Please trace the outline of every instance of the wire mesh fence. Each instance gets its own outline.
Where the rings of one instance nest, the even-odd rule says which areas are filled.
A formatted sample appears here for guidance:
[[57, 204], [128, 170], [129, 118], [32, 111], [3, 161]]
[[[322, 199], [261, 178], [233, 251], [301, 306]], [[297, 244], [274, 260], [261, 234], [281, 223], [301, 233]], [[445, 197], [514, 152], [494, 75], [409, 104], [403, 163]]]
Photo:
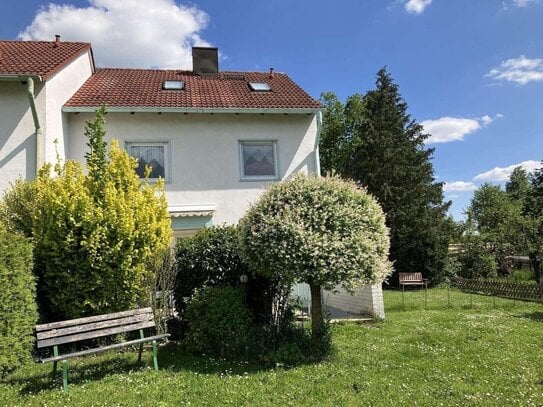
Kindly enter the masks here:
[[386, 311], [427, 310], [436, 310], [450, 308], [466, 309], [467, 308], [497, 308], [508, 309], [522, 306], [526, 303], [524, 300], [504, 298], [492, 295], [488, 295], [472, 292], [463, 292], [458, 288], [451, 285], [437, 288], [426, 289], [422, 288], [411, 288], [404, 291], [400, 290], [385, 290], [384, 296], [385, 308]]

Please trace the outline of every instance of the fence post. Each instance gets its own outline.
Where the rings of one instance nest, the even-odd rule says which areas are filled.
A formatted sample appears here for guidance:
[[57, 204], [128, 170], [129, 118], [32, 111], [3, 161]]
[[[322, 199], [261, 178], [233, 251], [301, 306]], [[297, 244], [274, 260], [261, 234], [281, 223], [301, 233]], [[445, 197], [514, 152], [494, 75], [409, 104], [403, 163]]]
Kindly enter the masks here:
[[425, 308], [427, 311], [428, 307], [428, 299], [427, 288], [425, 288], [424, 296], [425, 300]]

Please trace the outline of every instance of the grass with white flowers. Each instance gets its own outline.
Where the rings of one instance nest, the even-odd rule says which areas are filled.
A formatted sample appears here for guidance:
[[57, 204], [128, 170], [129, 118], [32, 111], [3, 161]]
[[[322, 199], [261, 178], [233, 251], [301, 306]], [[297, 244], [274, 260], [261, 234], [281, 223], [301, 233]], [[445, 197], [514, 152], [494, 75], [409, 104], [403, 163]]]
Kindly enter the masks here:
[[346, 324], [333, 327], [334, 352], [330, 359], [317, 364], [267, 368], [241, 361], [235, 362], [188, 355], [180, 346], [171, 343], [161, 348], [159, 356], [160, 372], [152, 371], [149, 351], [141, 365], [136, 365], [137, 352], [110, 353], [70, 361], [70, 386], [67, 395], [61, 391], [60, 377], [51, 383], [50, 375], [51, 365], [29, 364], [7, 377], [0, 385], [0, 406], [54, 406], [67, 405], [90, 406], [139, 406], [221, 405], [242, 406], [269, 405], [347, 406], [360, 405], [385, 406], [458, 406], [543, 406], [543, 305], [464, 294], [454, 291], [447, 295], [447, 289], [431, 289], [425, 303], [423, 291], [409, 291], [403, 297], [399, 291], [385, 291], [386, 321], [363, 325]]

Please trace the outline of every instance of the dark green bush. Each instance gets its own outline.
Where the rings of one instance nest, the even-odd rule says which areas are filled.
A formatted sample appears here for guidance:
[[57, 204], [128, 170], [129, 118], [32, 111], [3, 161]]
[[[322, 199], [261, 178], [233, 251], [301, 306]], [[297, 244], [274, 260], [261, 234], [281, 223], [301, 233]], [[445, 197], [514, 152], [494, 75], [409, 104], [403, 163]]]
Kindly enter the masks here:
[[245, 355], [249, 339], [249, 333], [252, 322], [251, 314], [244, 303], [244, 296], [241, 290], [231, 287], [206, 287], [196, 292], [186, 307], [186, 317], [189, 329], [185, 341], [187, 348], [192, 352], [225, 357], [237, 357]]
[[449, 253], [446, 257], [444, 264], [444, 267], [441, 280], [443, 282], [448, 283], [456, 277], [461, 275], [462, 264], [459, 259], [459, 255]]
[[35, 283], [32, 271], [32, 246], [27, 239], [19, 235], [8, 232], [0, 225], [0, 377], [14, 369], [30, 357], [34, 342], [33, 329], [37, 319], [35, 292]]
[[269, 331], [266, 326], [261, 327], [258, 331], [260, 335], [260, 349], [264, 349], [259, 359], [268, 364], [282, 364], [287, 366], [291, 366], [318, 361], [323, 359], [330, 355], [332, 348], [331, 332], [329, 322], [325, 322], [322, 328], [317, 335], [312, 335], [309, 327], [305, 327], [295, 324], [292, 320], [283, 324], [278, 332], [273, 333]]
[[475, 241], [465, 244], [463, 252], [459, 254], [458, 259], [460, 265], [459, 276], [465, 278], [489, 278], [496, 277], [497, 273], [497, 265], [495, 257], [488, 249], [483, 242]]
[[247, 267], [240, 255], [237, 226], [217, 226], [200, 230], [196, 235], [179, 240], [176, 247], [177, 276], [174, 294], [178, 312], [182, 316], [186, 307], [187, 301], [194, 293], [198, 289], [205, 287], [230, 286], [240, 286], [240, 275], [249, 273]]

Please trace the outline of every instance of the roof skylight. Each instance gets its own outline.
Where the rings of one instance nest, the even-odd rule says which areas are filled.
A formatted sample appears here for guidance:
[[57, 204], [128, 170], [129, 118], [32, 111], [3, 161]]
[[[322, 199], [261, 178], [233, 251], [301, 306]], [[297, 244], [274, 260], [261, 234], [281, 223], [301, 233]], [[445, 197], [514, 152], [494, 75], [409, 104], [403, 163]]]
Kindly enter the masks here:
[[185, 87], [185, 83], [184, 81], [176, 80], [165, 80], [163, 83], [163, 90], [183, 90]]
[[261, 91], [259, 92], [271, 91], [271, 88], [269, 84], [264, 82], [249, 82], [249, 86], [252, 91]]

